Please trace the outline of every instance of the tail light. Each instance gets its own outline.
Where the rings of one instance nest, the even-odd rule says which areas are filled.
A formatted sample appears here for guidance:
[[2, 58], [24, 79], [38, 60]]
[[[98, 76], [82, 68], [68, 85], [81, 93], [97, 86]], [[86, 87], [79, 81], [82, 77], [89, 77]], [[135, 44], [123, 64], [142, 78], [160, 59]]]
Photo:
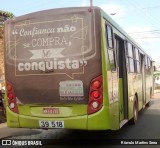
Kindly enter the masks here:
[[20, 112], [18, 110], [18, 109], [16, 97], [14, 92], [14, 88], [13, 88], [12, 84], [7, 81], [6, 83], [6, 87], [8, 100], [8, 105], [11, 111], [15, 112], [16, 113]]
[[90, 86], [89, 97], [88, 110], [88, 114], [91, 114], [96, 112], [102, 108], [103, 98], [103, 86], [102, 75], [101, 75], [97, 77], [91, 81]]

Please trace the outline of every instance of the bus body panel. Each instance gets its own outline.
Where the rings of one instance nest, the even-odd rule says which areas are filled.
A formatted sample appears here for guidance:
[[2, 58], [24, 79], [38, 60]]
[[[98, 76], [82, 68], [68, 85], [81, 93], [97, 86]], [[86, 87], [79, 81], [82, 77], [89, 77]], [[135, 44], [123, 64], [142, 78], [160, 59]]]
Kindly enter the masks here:
[[[101, 19], [101, 26], [102, 30], [101, 35], [101, 43], [102, 57], [102, 61], [103, 79], [103, 86], [104, 90], [103, 94], [104, 98], [104, 105], [108, 108], [108, 112], [106, 116], [107, 116], [107, 122], [104, 123], [110, 126], [109, 127], [108, 129], [113, 129], [111, 130], [119, 129], [119, 111], [118, 94], [118, 81], [117, 72], [112, 73], [110, 67], [109, 60], [107, 48], [106, 35], [106, 19], [105, 21], [103, 16]], [[109, 125], [108, 123], [109, 121]]]
[[[39, 126], [39, 121], [64, 121], [64, 127], [62, 128], [69, 129], [73, 129], [92, 130], [106, 130], [111, 129], [113, 130], [118, 129], [115, 125], [115, 120], [110, 120], [113, 118], [108, 114], [110, 109], [112, 114], [112, 109], [107, 107], [103, 107], [101, 110], [94, 114], [89, 115], [85, 115], [72, 117], [59, 117], [61, 118], [55, 117], [42, 117], [36, 116], [18, 115], [10, 111], [11, 110], [7, 107], [8, 116], [7, 125], [8, 127], [17, 128], [22, 128], [20, 127], [27, 128], [42, 128], [40, 127]], [[47, 126], [46, 129], [48, 129]]]
[[[79, 116], [65, 118], [61, 117], [63, 118], [58, 118], [54, 117], [56, 118], [44, 117], [46, 118], [35, 117], [29, 116], [19, 115], [19, 119], [20, 127], [31, 128], [41, 128], [43, 127], [39, 127], [39, 121], [48, 121], [46, 122], [53, 121], [64, 121], [64, 127], [62, 128], [69, 129], [82, 129], [87, 130], [87, 115]], [[48, 127], [45, 128], [48, 129]]]
[[150, 64], [150, 67], [147, 67], [146, 72], [146, 102], [144, 103], [148, 103], [150, 100], [151, 96], [153, 92], [153, 82], [152, 71], [152, 67]]
[[100, 130], [104, 130], [111, 129], [112, 127], [110, 120], [111, 122], [111, 116], [110, 118], [109, 111], [110, 109], [107, 107], [103, 106], [103, 108], [101, 109], [102, 110], [94, 114], [88, 115], [88, 120], [87, 127], [88, 125], [88, 130], [98, 130], [96, 129]]
[[[127, 55], [126, 50], [127, 42], [131, 43], [133, 47], [138, 49], [140, 54], [139, 53], [139, 57], [141, 53], [144, 57], [146, 54], [148, 58], [148, 56], [134, 40], [126, 34], [124, 30], [120, 27], [110, 18], [102, 11], [101, 13], [104, 18], [109, 25], [112, 26], [112, 30], [115, 38], [115, 36], [116, 36], [122, 40], [124, 45], [123, 50], [125, 50], [125, 52], [123, 54], [125, 53], [125, 58], [123, 59], [120, 57], [116, 57], [118, 62], [118, 60], [125, 60], [125, 64], [127, 65], [122, 65], [127, 68], [126, 75], [126, 77], [122, 78], [122, 82], [120, 78], [119, 79], [119, 89], [118, 87], [119, 95], [119, 104], [117, 107], [119, 108], [120, 120], [119, 122], [124, 119], [130, 120], [133, 116], [134, 112], [133, 111], [133, 103], [135, 96], [137, 96], [138, 102], [138, 109], [141, 110], [145, 104], [149, 102], [150, 100], [152, 88], [153, 88], [152, 83], [153, 82], [152, 80], [153, 76], [149, 70], [146, 70], [144, 62], [144, 60], [143, 58], [141, 62], [140, 60], [142, 70], [143, 70], [144, 68], [144, 75], [142, 75], [142, 71], [138, 74], [137, 72], [131, 73], [128, 68], [129, 67], [129, 63], [127, 63]], [[124, 84], [123, 84], [126, 80], [127, 84], [126, 90], [123, 91]], [[123, 114], [124, 114], [124, 108], [123, 107], [128, 108], [126, 109], [127, 113], [125, 116], [126, 117], [120, 115]], [[127, 99], [126, 104], [124, 107], [124, 100]], [[124, 93], [123, 95], [122, 91], [125, 93], [127, 98], [125, 98]], [[144, 82], [143, 83], [144, 76], [145, 78]], [[106, 79], [110, 80], [109, 77]], [[116, 53], [114, 54], [117, 54], [117, 51], [115, 51]], [[143, 88], [144, 86], [145, 88], [144, 90]], [[108, 89], [111, 88], [110, 86]], [[109, 57], [106, 58], [109, 59]], [[117, 69], [118, 71], [120, 70], [118, 69]], [[121, 86], [122, 88], [122, 89], [120, 88]], [[119, 64], [118, 67], [119, 69]]]
[[87, 105], [61, 105], [49, 104], [51, 105], [46, 106], [48, 105], [19, 105], [19, 112], [24, 115], [26, 116], [41, 117], [48, 117], [52, 118], [57, 117], [68, 117], [77, 116], [86, 115], [87, 109]]
[[139, 110], [141, 110], [143, 106], [142, 103], [142, 76], [141, 74], [137, 74], [131, 73], [129, 74], [128, 75], [128, 83], [129, 81], [128, 86], [128, 94], [129, 100], [128, 98], [129, 106], [129, 118], [130, 120], [133, 116], [133, 106], [135, 94], [138, 98], [138, 102]]
[[6, 111], [7, 121], [7, 126], [10, 127], [19, 128], [20, 126], [19, 119], [19, 115], [13, 112], [8, 108], [10, 107], [6, 107]]

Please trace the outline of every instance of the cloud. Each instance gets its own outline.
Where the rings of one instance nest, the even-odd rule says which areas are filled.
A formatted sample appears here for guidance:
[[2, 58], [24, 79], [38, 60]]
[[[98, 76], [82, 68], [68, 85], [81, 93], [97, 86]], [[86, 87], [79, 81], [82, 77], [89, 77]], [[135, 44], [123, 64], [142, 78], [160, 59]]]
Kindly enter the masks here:
[[87, 0], [83, 0], [81, 5], [83, 6], [87, 6]]
[[110, 3], [108, 4], [107, 4], [99, 6], [100, 7], [108, 14], [116, 14], [116, 17], [124, 17], [126, 13], [126, 11], [125, 6], [118, 4], [114, 3]]
[[152, 30], [151, 28], [147, 27], [129, 27], [131, 28], [126, 28], [127, 34], [128, 32], [130, 36], [136, 40], [140, 42], [144, 42], [147, 41], [147, 43], [149, 39], [150, 43], [152, 41], [158, 41], [159, 39], [157, 38], [159, 35], [160, 34], [153, 31]]
[[131, 27], [126, 29], [127, 33], [129, 33], [130, 36], [146, 51], [152, 58], [154, 60], [157, 62], [160, 62], [159, 54], [156, 54], [159, 52], [160, 46], [159, 38], [157, 38], [158, 34], [156, 34], [150, 29], [152, 28], [146, 27]]

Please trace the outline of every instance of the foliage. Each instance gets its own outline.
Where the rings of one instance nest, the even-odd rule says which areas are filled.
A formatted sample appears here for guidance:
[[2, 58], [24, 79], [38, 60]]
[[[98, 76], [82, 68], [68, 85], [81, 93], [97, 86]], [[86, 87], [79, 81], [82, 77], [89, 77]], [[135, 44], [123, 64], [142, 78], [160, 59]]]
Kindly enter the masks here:
[[9, 18], [13, 18], [14, 16], [12, 13], [8, 12], [7, 12], [0, 10], [0, 28], [4, 27], [3, 26], [4, 21], [5, 21]]
[[159, 80], [160, 78], [160, 72], [154, 72], [154, 80]]
[[11, 12], [7, 12], [0, 10], [0, 17], [11, 18], [15, 17], [14, 16]]
[[7, 12], [0, 10], [0, 38], [4, 37], [3, 36], [3, 26], [5, 21], [10, 18], [13, 18], [14, 16], [12, 13], [8, 12]]

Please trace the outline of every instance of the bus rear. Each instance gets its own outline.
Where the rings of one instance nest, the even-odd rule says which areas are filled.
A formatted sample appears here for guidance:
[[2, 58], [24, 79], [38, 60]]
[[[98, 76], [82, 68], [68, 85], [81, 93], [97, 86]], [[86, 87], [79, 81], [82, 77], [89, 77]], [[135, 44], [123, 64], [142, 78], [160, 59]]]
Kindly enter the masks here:
[[[59, 9], [47, 10], [21, 16], [11, 20], [6, 21], [5, 26], [5, 65], [6, 87], [6, 98], [7, 123], [8, 127], [42, 128], [57, 128], [80, 129], [103, 129], [104, 125], [102, 117], [97, 114], [103, 110], [103, 92], [102, 69], [100, 27], [100, 11], [97, 7], [92, 10], [85, 8], [66, 8], [64, 9]], [[97, 126], [101, 122], [102, 125]]]

